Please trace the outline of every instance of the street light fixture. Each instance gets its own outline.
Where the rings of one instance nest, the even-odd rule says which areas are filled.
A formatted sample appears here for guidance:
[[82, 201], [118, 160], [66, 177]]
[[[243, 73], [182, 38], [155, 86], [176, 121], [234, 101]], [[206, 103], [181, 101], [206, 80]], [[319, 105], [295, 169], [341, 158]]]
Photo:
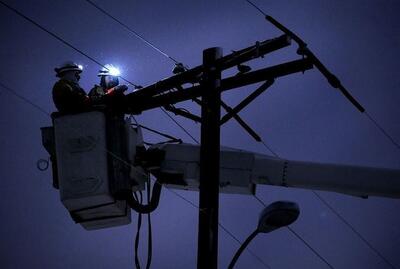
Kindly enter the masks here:
[[247, 246], [255, 237], [259, 233], [268, 233], [280, 228], [287, 226], [291, 224], [296, 221], [299, 215], [300, 211], [299, 207], [296, 203], [288, 201], [278, 201], [273, 203], [268, 206], [261, 212], [256, 230], [252, 233], [250, 235], [243, 243], [235, 254], [230, 264], [229, 265], [228, 269], [232, 269], [243, 251]]

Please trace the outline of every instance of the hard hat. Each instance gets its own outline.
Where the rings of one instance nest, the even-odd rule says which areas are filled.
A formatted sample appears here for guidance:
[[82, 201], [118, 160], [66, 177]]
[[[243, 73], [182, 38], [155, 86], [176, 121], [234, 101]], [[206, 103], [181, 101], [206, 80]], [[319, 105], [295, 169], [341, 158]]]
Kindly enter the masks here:
[[58, 77], [59, 77], [64, 73], [70, 71], [75, 71], [79, 73], [81, 73], [83, 69], [83, 67], [82, 66], [75, 63], [71, 61], [67, 61], [60, 65], [60, 67], [54, 69], [57, 74], [55, 75]]
[[119, 69], [111, 64], [107, 64], [100, 70], [99, 71], [98, 76], [114, 76], [116, 77], [120, 75], [120, 73]]

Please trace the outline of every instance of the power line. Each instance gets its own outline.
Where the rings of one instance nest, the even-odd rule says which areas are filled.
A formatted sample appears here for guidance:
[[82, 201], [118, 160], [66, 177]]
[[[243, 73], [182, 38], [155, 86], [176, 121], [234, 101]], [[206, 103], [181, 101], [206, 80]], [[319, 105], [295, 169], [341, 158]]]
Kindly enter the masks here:
[[[370, 122], [374, 124], [377, 129], [391, 142], [396, 148], [400, 150], [400, 144], [395, 141], [395, 140], [383, 126], [377, 121], [366, 111], [362, 111], [363, 114], [364, 112], [366, 116], [370, 121]], [[252, 6], [262, 14], [266, 17], [268, 16], [263, 10], [251, 1], [249, 0], [244, 0]]]
[[195, 143], [199, 144], [199, 141], [193, 137], [187, 129], [186, 129], [176, 120], [166, 111], [165, 110], [164, 108], [160, 108], [171, 120], [187, 134]]
[[100, 7], [90, 0], [86, 0], [86, 2], [87, 2], [101, 12], [119, 24], [128, 31], [136, 37], [161, 54], [167, 58], [168, 58], [177, 64], [179, 63], [177, 60], [167, 54], [154, 44], [145, 38], [140, 34], [136, 31], [131, 28], [124, 23], [119, 20], [115, 17], [113, 16], [105, 10]]
[[50, 116], [50, 115], [46, 110], [42, 108], [38, 105], [31, 101], [27, 98], [23, 96], [18, 93], [13, 89], [12, 89], [1, 82], [0, 81], [0, 86], [20, 99], [32, 106], [44, 114], [48, 116]]
[[368, 112], [365, 112], [366, 117], [381, 131], [384, 135], [385, 136], [390, 140], [392, 144], [400, 150], [400, 146], [388, 132], [383, 128], [381, 124], [374, 119]]
[[310, 245], [297, 233], [290, 227], [288, 225], [288, 230], [293, 234], [306, 245], [309, 249], [313, 251], [313, 253], [319, 257], [328, 267], [334, 269], [334, 267], [324, 258]]
[[[43, 31], [47, 33], [62, 43], [71, 48], [80, 54], [89, 59], [97, 64], [102, 67], [107, 68], [106, 66], [98, 61], [97, 60], [70, 43], [53, 32], [52, 32], [32, 19], [22, 13], [9, 5], [0, 0], [0, 3], [10, 10], [17, 14], [19, 16], [23, 18], [37, 27]], [[140, 88], [140, 86], [133, 83], [121, 76], [120, 77], [120, 78], [134, 86], [136, 88]]]
[[260, 8], [252, 2], [248, 0], [244, 0], [247, 2], [260, 12], [262, 14], [265, 16], [267, 16], [267, 14]]
[[345, 218], [341, 215], [324, 199], [316, 192], [314, 190], [314, 193], [322, 203], [323, 203], [344, 223], [363, 241], [366, 245], [378, 255], [381, 259], [387, 263], [391, 268], [396, 269], [396, 267], [387, 259], [374, 247], [351, 225]]

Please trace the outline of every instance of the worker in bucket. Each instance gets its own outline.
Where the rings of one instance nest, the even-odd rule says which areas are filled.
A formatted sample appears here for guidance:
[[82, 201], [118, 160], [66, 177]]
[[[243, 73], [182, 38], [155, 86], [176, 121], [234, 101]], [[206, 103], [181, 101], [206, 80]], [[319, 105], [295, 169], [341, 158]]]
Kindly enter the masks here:
[[100, 85], [96, 85], [90, 90], [89, 95], [94, 107], [106, 106], [111, 109], [115, 108], [120, 105], [124, 98], [123, 93], [129, 88], [125, 85], [119, 85], [119, 78], [120, 72], [117, 68], [112, 65], [106, 65], [99, 71], [98, 75], [100, 78]]
[[79, 86], [80, 75], [83, 69], [82, 66], [75, 63], [71, 61], [68, 61], [59, 66], [55, 68], [56, 75], [59, 79], [53, 87], [52, 94], [54, 103], [59, 112], [64, 113], [77, 113], [85, 111], [90, 109], [90, 100], [88, 96], [84, 90]]

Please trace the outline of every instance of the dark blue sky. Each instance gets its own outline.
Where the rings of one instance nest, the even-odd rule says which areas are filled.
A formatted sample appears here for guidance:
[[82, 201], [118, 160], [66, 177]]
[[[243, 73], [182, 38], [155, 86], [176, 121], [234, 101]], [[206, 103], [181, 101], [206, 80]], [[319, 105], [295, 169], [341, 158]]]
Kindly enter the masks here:
[[[40, 128], [51, 123], [48, 116], [0, 88], [0, 138], [2, 142], [0, 178], [0, 268], [133, 268], [133, 238], [136, 231], [136, 216], [129, 226], [89, 232], [73, 223], [60, 201], [57, 191], [51, 188], [51, 171], [41, 172], [36, 169], [36, 160], [48, 157], [41, 145]], [[400, 75], [400, 34], [400, 1], [363, 1], [359, 0], [339, 1], [284, 1], [255, 1], [259, 6], [304, 38], [315, 53], [341, 80], [372, 116], [381, 123], [396, 141], [400, 142]], [[240, 114], [281, 157], [296, 160], [359, 165], [400, 169], [400, 152], [364, 115], [360, 113], [337, 91], [331, 88], [316, 69], [305, 73], [279, 79], [271, 88]], [[171, 56], [190, 66], [201, 64], [202, 50], [214, 46], [223, 47], [225, 54], [282, 34], [264, 21], [260, 14], [243, 0], [225, 1], [121, 1], [94, 1], [99, 5], [154, 43]], [[120, 66], [124, 76], [137, 84], [148, 85], [171, 75], [172, 62], [143, 43], [84, 1], [8, 0], [6, 2], [99, 61]], [[0, 82], [6, 85], [50, 113], [54, 110], [50, 92], [55, 79], [53, 68], [64, 60], [72, 59], [84, 65], [81, 84], [87, 91], [97, 81], [97, 65], [0, 5]], [[378, 256], [310, 191], [261, 186], [256, 194], [267, 204], [276, 200], [292, 200], [298, 202], [302, 210], [299, 220], [291, 227], [335, 268], [383, 269], [391, 268]], [[153, 268], [195, 268], [197, 251], [197, 209], [165, 189], [158, 209], [153, 215]], [[400, 233], [399, 200], [373, 197], [366, 200], [333, 193], [319, 192], [363, 237], [396, 267], [400, 269]], [[259, 235], [248, 247], [273, 268], [329, 268], [286, 228], [267, 235]], [[241, 241], [255, 228], [261, 207], [254, 198], [240, 195], [220, 195], [220, 222]], [[255, 142], [233, 121], [222, 128], [221, 141], [223, 145], [269, 154], [261, 145]], [[140, 115], [138, 121], [193, 143], [175, 124], [157, 109]], [[226, 268], [238, 245], [229, 235], [220, 229], [219, 268]], [[254, 69], [297, 58], [294, 46], [250, 64]], [[234, 106], [250, 91], [255, 89], [256, 85], [224, 94], [224, 100]], [[244, 252], [236, 268], [264, 268], [252, 255]], [[195, 136], [199, 137], [199, 126], [179, 117], [178, 121]], [[177, 192], [197, 204], [197, 193]], [[195, 105], [189, 102], [181, 105], [197, 113]], [[146, 134], [147, 141], [155, 138]]]

